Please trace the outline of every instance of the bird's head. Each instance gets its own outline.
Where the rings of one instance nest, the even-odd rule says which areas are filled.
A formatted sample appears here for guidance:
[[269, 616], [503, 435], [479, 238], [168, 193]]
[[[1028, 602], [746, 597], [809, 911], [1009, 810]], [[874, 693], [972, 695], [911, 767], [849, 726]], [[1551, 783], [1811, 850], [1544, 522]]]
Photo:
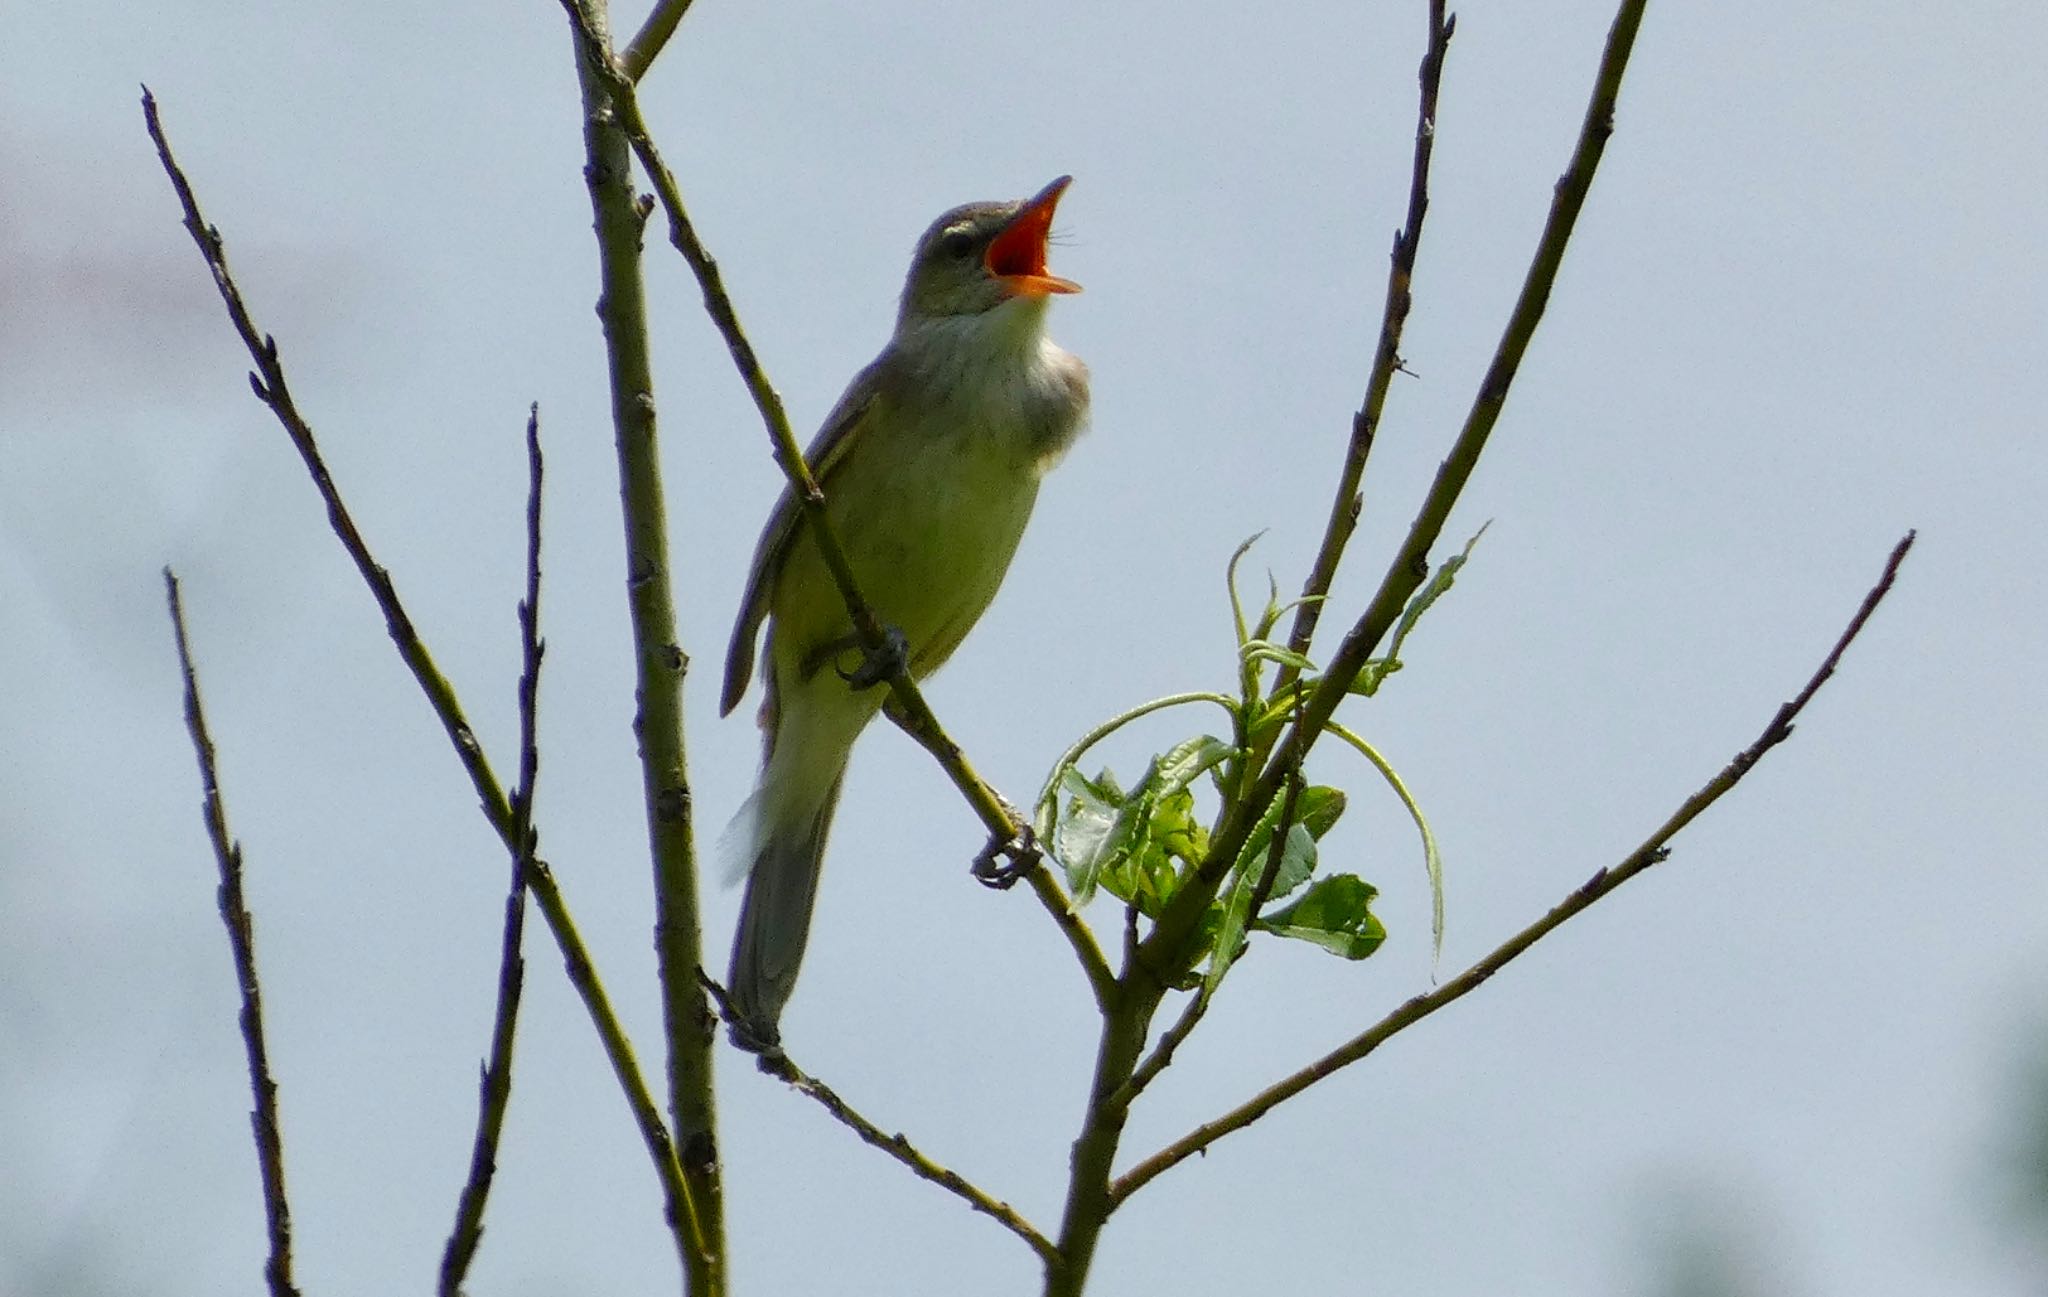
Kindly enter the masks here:
[[899, 321], [981, 315], [1020, 298], [1043, 300], [1047, 295], [1080, 292], [1079, 285], [1046, 272], [1047, 239], [1057, 202], [1072, 178], [1063, 175], [1029, 199], [1004, 203], [979, 203], [960, 206], [939, 217], [920, 238], [901, 300]]

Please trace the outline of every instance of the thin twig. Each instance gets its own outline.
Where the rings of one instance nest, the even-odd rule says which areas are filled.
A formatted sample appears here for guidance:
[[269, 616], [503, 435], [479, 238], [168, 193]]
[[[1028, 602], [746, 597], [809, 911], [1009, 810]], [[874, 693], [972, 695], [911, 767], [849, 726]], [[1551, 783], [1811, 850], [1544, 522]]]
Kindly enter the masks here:
[[[376, 600], [397, 650], [441, 722], [477, 794], [486, 819], [508, 849], [518, 849], [512, 809], [465, 716], [458, 698], [419, 638], [386, 570], [377, 563], [360, 535], [322, 459], [311, 429], [292, 401], [274, 338], [257, 331], [228, 268], [220, 232], [204, 221], [191, 186], [174, 157], [160, 123], [155, 100], [145, 86], [142, 99], [146, 127], [179, 200], [185, 227], [205, 258], [230, 319], [258, 369], [249, 376], [257, 397], [273, 412], [298, 451], [327, 510], [330, 525]], [[665, 1190], [666, 1215], [682, 1246], [702, 1233], [667, 1130], [648, 1091], [629, 1042], [549, 866], [536, 857], [528, 871], [528, 885], [560, 949], [568, 977], [587, 1008]]]
[[659, 0], [619, 58], [620, 65], [630, 79], [636, 82], [642, 79], [675, 31], [691, 6], [692, 0]]
[[534, 793], [539, 757], [537, 738], [537, 690], [544, 645], [539, 636], [541, 509], [543, 467], [536, 404], [530, 408], [526, 429], [529, 487], [526, 509], [526, 593], [517, 610], [522, 652], [522, 669], [517, 688], [520, 746], [520, 777], [511, 800], [518, 849], [512, 851], [489, 1057], [481, 1073], [478, 1119], [467, 1180], [459, 1196], [457, 1218], [443, 1254], [439, 1277], [439, 1297], [457, 1297], [481, 1237], [483, 1213], [496, 1168], [497, 1150], [510, 1095], [513, 1052], [524, 974], [522, 951], [528, 871], [538, 843], [532, 826]]
[[[879, 658], [888, 643], [885, 629], [865, 599], [826, 514], [824, 496], [806, 461], [778, 393], [768, 379], [723, 284], [719, 268], [694, 229], [671, 171], [666, 167], [642, 117], [631, 81], [606, 51], [600, 27], [585, 0], [559, 0], [580, 36], [586, 65], [602, 87], [619, 124], [648, 177], [668, 222], [671, 242], [697, 277], [706, 311], [720, 333], [770, 435], [776, 457], [805, 516], [805, 522], [846, 605], [861, 647]], [[936, 759], [989, 832], [992, 846], [1018, 858], [1030, 879], [1029, 861], [1039, 858], [1023, 820], [979, 774], [936, 717], [904, 662], [886, 679], [893, 704], [884, 713]], [[1084, 924], [1059, 923], [1093, 987], [1109, 976], [1106, 960]], [[1033, 891], [1050, 912], [1054, 909], [1050, 874], [1043, 880], [1032, 878]]]
[[674, 602], [642, 255], [645, 213], [634, 190], [631, 153], [602, 67], [612, 70], [611, 82], [625, 84], [613, 65], [603, 0], [590, 0], [572, 15], [572, 47], [583, 119], [584, 167], [599, 261], [598, 313], [603, 331], [626, 555], [626, 591], [634, 647], [637, 708], [634, 716], [655, 897], [655, 943], [667, 1050], [669, 1099], [682, 1167], [701, 1228], [684, 1261], [689, 1292], [708, 1297], [727, 1291], [723, 1184], [718, 1150], [713, 1055], [717, 1021], [696, 983], [695, 970], [705, 961], [692, 802], [684, 739], [683, 684], [689, 662], [680, 645]]
[[[1556, 184], [1547, 219], [1515, 305], [1459, 435], [1368, 606], [1348, 632], [1294, 724], [1306, 731], [1312, 744], [1430, 569], [1427, 558], [1487, 443], [1529, 345], [1541, 321], [1569, 241], [1613, 129], [1616, 101], [1647, 0], [1622, 0], [1608, 36], [1569, 166]], [[1160, 917], [1141, 952], [1148, 966], [1164, 967], [1179, 958], [1230, 865], [1288, 774], [1288, 761], [1277, 753], [1212, 837], [1210, 854], [1190, 885], [1184, 886]]]
[[203, 815], [219, 872], [218, 908], [226, 927], [241, 1000], [239, 1019], [254, 1102], [251, 1118], [266, 1212], [269, 1251], [263, 1271], [272, 1297], [298, 1297], [292, 1275], [290, 1215], [286, 1192], [276, 1086], [269, 1069], [254, 948], [253, 923], [243, 896], [241, 845], [231, 838], [219, 785], [214, 750], [202, 710], [177, 578], [168, 566], [162, 571], [183, 683], [185, 719], [202, 776]]
[[973, 1210], [985, 1214], [1023, 1240], [1048, 1265], [1057, 1261], [1058, 1253], [1052, 1242], [1010, 1205], [999, 1200], [916, 1149], [902, 1133], [889, 1134], [846, 1104], [829, 1086], [802, 1071], [783, 1054], [761, 1060], [762, 1069], [785, 1080], [799, 1092], [819, 1103], [835, 1119], [853, 1131], [859, 1138], [906, 1166], [917, 1176], [935, 1184], [967, 1203]]
[[[1351, 435], [1322, 542], [1297, 605], [1288, 645], [1292, 653], [1307, 655], [1334, 575], [1364, 506], [1359, 487], [1381, 419], [1394, 372], [1405, 372], [1399, 353], [1402, 334], [1412, 306], [1412, 281], [1428, 204], [1428, 186], [1441, 79], [1457, 19], [1446, 13], [1446, 0], [1429, 0], [1429, 37], [1418, 75], [1420, 90], [1409, 195], [1404, 223], [1394, 236], [1381, 328], [1363, 402], [1353, 418]], [[1296, 667], [1284, 663], [1276, 679], [1276, 695], [1300, 675]]]
[[1115, 976], [1093, 932], [1074, 909], [1069, 895], [1045, 860], [1041, 858], [1033, 862], [1023, 875], [1023, 879], [1033, 890], [1045, 910], [1066, 937], [1081, 966], [1099, 1007], [1115, 992]]
[[1673, 814], [1619, 864], [1599, 871], [1547, 913], [1452, 980], [1430, 992], [1412, 998], [1355, 1038], [1223, 1115], [1201, 1125], [1119, 1177], [1110, 1188], [1113, 1207], [1180, 1161], [1203, 1151], [1221, 1137], [1248, 1126], [1275, 1107], [1333, 1073], [1367, 1056], [1389, 1039], [1474, 990], [1548, 934], [1668, 856], [1670, 839], [1733, 788], [1767, 752], [1791, 736], [1795, 719], [1827, 680], [1891, 587], [1916, 535], [1910, 531], [1891, 551], [1882, 574], [1822, 662], [1797, 695], [1779, 708], [1756, 740], [1735, 756], [1721, 772], [1683, 802]]
[[1171, 1065], [1180, 1046], [1204, 1017], [1211, 997], [1196, 990], [1178, 1018], [1160, 1036], [1149, 1053], [1134, 1070], [1130, 1078], [1110, 1097], [1105, 1106], [1112, 1109], [1127, 1109], [1164, 1069]]

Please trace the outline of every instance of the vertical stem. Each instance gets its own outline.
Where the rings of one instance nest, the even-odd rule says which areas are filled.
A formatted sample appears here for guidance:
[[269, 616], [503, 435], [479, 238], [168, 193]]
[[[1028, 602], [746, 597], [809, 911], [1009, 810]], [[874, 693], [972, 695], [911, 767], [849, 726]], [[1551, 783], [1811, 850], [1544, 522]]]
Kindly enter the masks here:
[[[639, 741], [656, 896], [656, 938], [668, 1049], [670, 1098], [676, 1151], [700, 1230], [697, 1247], [686, 1248], [687, 1291], [700, 1297], [724, 1293], [727, 1287], [721, 1175], [716, 1142], [712, 1058], [716, 1021], [697, 980], [702, 948], [691, 809], [683, 740], [681, 694], [686, 661], [677, 640], [667, 561], [669, 552], [661, 481], [641, 259], [644, 218], [635, 205], [629, 144], [579, 38], [577, 64], [585, 117], [586, 173], [598, 239], [602, 288], [598, 309], [606, 341], [625, 527], [629, 603], [636, 653], [638, 707], [633, 724]], [[598, 32], [605, 32], [603, 10], [594, 4], [583, 11]]]
[[1138, 965], [1130, 964], [1105, 1010], [1097, 1060], [1083, 1127], [1072, 1148], [1069, 1193], [1056, 1246], [1060, 1260], [1047, 1266], [1045, 1297], [1078, 1297], [1084, 1291], [1096, 1244], [1113, 1206], [1110, 1175], [1130, 1108], [1119, 1100], [1142, 1055], [1151, 1021], [1165, 993]]

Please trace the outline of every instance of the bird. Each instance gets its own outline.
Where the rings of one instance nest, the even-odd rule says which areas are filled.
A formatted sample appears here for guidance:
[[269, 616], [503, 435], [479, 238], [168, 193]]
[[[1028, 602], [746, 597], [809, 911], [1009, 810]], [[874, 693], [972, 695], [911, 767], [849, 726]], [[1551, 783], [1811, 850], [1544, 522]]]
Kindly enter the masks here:
[[[1061, 459], [1087, 422], [1088, 367], [1045, 335], [1050, 298], [1081, 291], [1045, 268], [1051, 221], [1072, 177], [1060, 176], [1028, 199], [958, 205], [932, 222], [916, 244], [890, 340], [852, 380], [804, 454], [824, 496], [824, 512], [863, 594], [913, 678], [922, 679], [943, 665], [986, 610], [1007, 572], [1046, 473]], [[784, 491], [760, 534], [726, 657], [720, 715], [729, 715], [747, 692], [763, 624], [763, 762], [757, 786], [735, 817], [726, 840], [746, 883], [726, 988], [731, 1040], [742, 1049], [769, 1056], [780, 1052], [780, 1016], [793, 991], [806, 946], [830, 827], [852, 746], [882, 706], [890, 662], [868, 660], [792, 486]]]

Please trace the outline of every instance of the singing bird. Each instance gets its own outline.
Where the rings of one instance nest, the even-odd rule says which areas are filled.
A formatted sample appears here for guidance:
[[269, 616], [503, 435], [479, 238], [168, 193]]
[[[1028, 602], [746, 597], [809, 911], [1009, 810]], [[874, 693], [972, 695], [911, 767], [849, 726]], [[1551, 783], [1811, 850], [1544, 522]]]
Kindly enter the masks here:
[[[1082, 429], [1088, 406], [1088, 368], [1044, 335], [1049, 298], [1080, 287], [1046, 272], [1047, 242], [1054, 211], [1071, 178], [1063, 175], [1028, 200], [959, 206], [936, 219], [917, 243], [891, 339], [877, 358], [854, 377], [805, 455], [825, 495], [825, 512], [862, 592], [920, 680], [947, 660], [991, 602], [1011, 562], [1046, 471], [1060, 459]], [[729, 714], [746, 692], [764, 620], [764, 760], [758, 786], [736, 817], [730, 840], [748, 879], [727, 983], [736, 1044], [760, 1052], [779, 1048], [779, 1016], [793, 991], [811, 923], [825, 843], [851, 747], [881, 707], [885, 690], [868, 686], [879, 670], [864, 660], [842, 598], [792, 491], [785, 491], [761, 533], [728, 652], [720, 714]]]

